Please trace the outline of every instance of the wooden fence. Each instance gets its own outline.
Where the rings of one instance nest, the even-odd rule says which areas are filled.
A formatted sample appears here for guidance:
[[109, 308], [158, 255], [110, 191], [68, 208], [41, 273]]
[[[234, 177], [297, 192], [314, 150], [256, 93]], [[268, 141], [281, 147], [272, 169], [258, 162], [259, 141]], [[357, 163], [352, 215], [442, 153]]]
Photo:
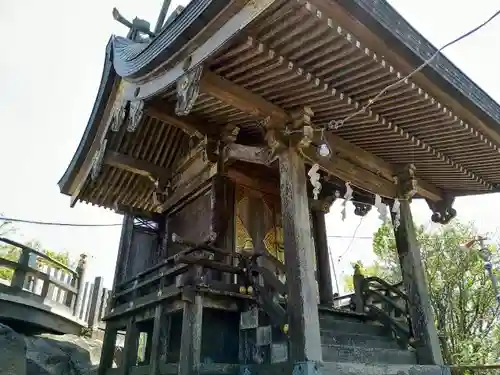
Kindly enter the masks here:
[[111, 291], [103, 287], [103, 277], [96, 277], [93, 282], [84, 282], [86, 263], [86, 255], [81, 255], [77, 267], [73, 269], [42, 252], [14, 241], [0, 237], [0, 243], [10, 245], [9, 250], [17, 250], [17, 260], [7, 259], [4, 254], [0, 254], [0, 269], [12, 269], [12, 279], [3, 281], [0, 290], [5, 293], [22, 297], [51, 306], [54, 312], [72, 316], [76, 320], [80, 321], [89, 328], [97, 328], [106, 311]]

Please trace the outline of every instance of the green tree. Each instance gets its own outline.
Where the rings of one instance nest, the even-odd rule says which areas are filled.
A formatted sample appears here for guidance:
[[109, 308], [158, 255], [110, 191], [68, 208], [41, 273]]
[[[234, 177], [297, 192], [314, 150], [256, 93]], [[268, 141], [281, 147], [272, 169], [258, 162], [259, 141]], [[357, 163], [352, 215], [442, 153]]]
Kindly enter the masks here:
[[[20, 253], [19, 249], [15, 248], [10, 245], [0, 242], [0, 257], [12, 261], [16, 261], [19, 259]], [[9, 221], [4, 221], [0, 223], [0, 237], [2, 237], [13, 233], [16, 231], [15, 227]], [[13, 270], [9, 268], [5, 267], [0, 267], [0, 279], [11, 281], [13, 274]], [[4, 216], [1, 213], [0, 216]]]
[[[477, 244], [468, 249], [462, 245], [478, 234], [472, 225], [455, 221], [432, 232], [425, 231], [423, 227], [417, 227], [417, 235], [421, 248], [421, 253], [430, 295], [431, 303], [434, 313], [444, 359], [447, 364], [460, 364], [483, 363], [496, 360], [495, 356], [498, 355], [498, 316], [499, 310], [491, 281], [484, 269], [484, 264], [479, 254], [479, 248]], [[373, 250], [377, 256], [377, 260], [373, 265], [364, 268], [367, 276], [375, 275], [393, 283], [402, 280], [392, 225], [385, 224], [374, 235]], [[494, 258], [500, 255], [497, 247], [490, 247]]]

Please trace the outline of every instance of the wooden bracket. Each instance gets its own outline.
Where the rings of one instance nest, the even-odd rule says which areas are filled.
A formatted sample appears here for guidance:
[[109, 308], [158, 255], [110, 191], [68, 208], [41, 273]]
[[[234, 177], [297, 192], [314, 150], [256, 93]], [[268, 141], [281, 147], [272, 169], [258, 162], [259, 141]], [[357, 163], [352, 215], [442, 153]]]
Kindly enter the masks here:
[[305, 107], [301, 109], [290, 113], [291, 120], [288, 126], [291, 133], [289, 136], [289, 145], [296, 145], [301, 148], [309, 147], [313, 140], [314, 136], [314, 129], [312, 123], [312, 118], [314, 113], [309, 107]]
[[367, 215], [370, 211], [372, 208], [372, 206], [371, 205], [359, 202], [353, 202], [355, 209], [354, 211], [355, 215], [360, 216], [362, 217]]
[[457, 214], [456, 210], [452, 207], [454, 203], [455, 197], [446, 195], [443, 200], [436, 202], [431, 201], [427, 199], [428, 206], [432, 210], [431, 221], [435, 223], [446, 224], [450, 222]]
[[325, 213], [329, 213], [332, 204], [335, 202], [336, 198], [335, 196], [328, 196], [330, 197], [325, 197], [321, 199], [316, 200], [312, 199], [309, 200], [310, 207], [312, 210], [321, 212]]
[[221, 134], [221, 141], [225, 144], [231, 144], [236, 142], [240, 129], [240, 128], [234, 125], [226, 125], [223, 130]]
[[409, 164], [402, 169], [394, 177], [394, 181], [397, 186], [397, 198], [407, 200], [411, 200], [417, 192], [417, 180], [415, 174], [416, 168], [413, 164]]

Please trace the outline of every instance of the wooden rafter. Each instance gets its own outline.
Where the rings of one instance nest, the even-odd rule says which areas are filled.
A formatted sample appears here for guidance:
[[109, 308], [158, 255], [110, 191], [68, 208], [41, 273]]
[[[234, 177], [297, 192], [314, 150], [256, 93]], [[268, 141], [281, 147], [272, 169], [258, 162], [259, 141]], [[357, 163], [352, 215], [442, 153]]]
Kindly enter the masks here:
[[[382, 188], [381, 194], [388, 194], [395, 189], [392, 180], [394, 173], [394, 168], [381, 159], [334, 134], [328, 133], [327, 137], [332, 148], [347, 160], [336, 157], [337, 161], [323, 162], [323, 168], [343, 179], [352, 180], [350, 173], [365, 177], [359, 179], [360, 183], [365, 181], [361, 188], [370, 189], [366, 184], [370, 182]], [[270, 117], [274, 126], [279, 125], [283, 126], [291, 120], [290, 116], [286, 111], [252, 92], [221, 77], [210, 71], [203, 74], [201, 87], [203, 92], [235, 107], [244, 112], [265, 117]], [[441, 200], [443, 195], [440, 189], [427, 182], [419, 180], [418, 192], [421, 196], [434, 201]]]

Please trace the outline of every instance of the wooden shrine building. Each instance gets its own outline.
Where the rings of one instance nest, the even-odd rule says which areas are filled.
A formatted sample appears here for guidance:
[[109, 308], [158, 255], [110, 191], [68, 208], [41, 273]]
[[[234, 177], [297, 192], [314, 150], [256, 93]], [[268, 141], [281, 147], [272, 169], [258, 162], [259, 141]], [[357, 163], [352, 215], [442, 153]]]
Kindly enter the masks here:
[[[435, 53], [436, 49], [383, 0], [193, 0], [166, 19], [164, 8], [153, 32], [145, 20], [128, 21], [115, 10], [115, 18], [131, 28], [127, 37], [112, 37], [106, 49], [102, 79], [92, 113], [77, 150], [59, 184], [62, 193], [71, 196], [71, 206], [82, 201], [124, 214], [113, 290], [105, 319], [107, 325], [99, 374], [376, 374], [442, 374], [443, 365], [410, 209], [410, 199], [426, 199], [434, 222], [446, 223], [457, 214], [452, 206], [456, 196], [497, 192], [500, 185], [500, 106], [441, 54], [410, 79], [403, 78]], [[338, 197], [353, 200], [356, 215], [364, 215], [372, 208], [392, 214], [403, 276], [402, 286], [389, 285], [383, 280], [354, 275], [356, 293], [345, 303], [333, 297], [324, 218], [332, 202]], [[118, 331], [126, 333], [123, 361], [112, 367], [112, 356]], [[374, 103], [369, 101], [389, 85]]]

